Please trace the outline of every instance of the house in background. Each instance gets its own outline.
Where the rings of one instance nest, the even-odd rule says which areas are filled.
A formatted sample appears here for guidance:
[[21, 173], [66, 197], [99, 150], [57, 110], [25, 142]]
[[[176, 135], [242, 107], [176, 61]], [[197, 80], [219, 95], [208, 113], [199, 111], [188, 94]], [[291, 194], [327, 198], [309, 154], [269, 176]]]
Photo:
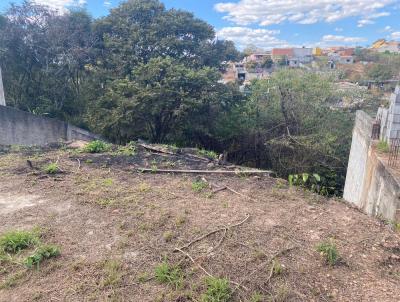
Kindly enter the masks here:
[[400, 53], [400, 42], [394, 41], [387, 41], [384, 39], [380, 39], [378, 40], [372, 44], [371, 49], [381, 53], [387, 52], [394, 53]]
[[265, 51], [267, 52], [259, 53], [255, 53], [250, 55], [243, 59], [244, 63], [252, 63], [250, 62], [262, 64], [265, 60], [270, 59], [271, 59], [271, 52], [269, 51]]
[[307, 48], [303, 47], [301, 48], [293, 48], [293, 55], [292, 59], [296, 59], [300, 62], [298, 63], [308, 63], [312, 62], [313, 58], [313, 49], [311, 48]]
[[271, 52], [271, 57], [274, 62], [282, 61], [285, 60], [287, 61], [294, 56], [293, 48], [273, 48]]

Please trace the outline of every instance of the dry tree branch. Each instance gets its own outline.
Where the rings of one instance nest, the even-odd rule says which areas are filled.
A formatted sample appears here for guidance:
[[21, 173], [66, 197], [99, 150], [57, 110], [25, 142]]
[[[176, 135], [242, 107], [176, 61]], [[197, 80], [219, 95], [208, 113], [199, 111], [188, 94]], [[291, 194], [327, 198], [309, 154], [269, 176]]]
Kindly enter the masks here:
[[250, 218], [250, 214], [246, 214], [246, 218], [239, 222], [239, 223], [229, 226], [225, 226], [212, 231], [197, 238], [193, 240], [187, 244], [179, 248], [177, 248], [174, 250], [184, 249], [189, 247], [195, 243], [200, 241], [208, 237], [213, 234], [217, 233], [221, 231], [224, 231], [224, 235], [220, 241], [217, 246], [219, 246], [222, 242], [225, 237], [226, 232], [235, 227], [237, 227], [243, 224]]

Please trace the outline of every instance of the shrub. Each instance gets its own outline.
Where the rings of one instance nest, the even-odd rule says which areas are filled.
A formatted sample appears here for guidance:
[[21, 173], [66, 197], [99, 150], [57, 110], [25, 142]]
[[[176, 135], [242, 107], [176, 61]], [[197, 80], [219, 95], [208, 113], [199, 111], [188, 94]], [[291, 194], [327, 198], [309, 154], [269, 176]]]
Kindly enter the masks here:
[[51, 163], [47, 165], [43, 168], [43, 171], [48, 174], [55, 174], [59, 172], [60, 170], [57, 163]]
[[82, 150], [83, 152], [90, 153], [100, 153], [109, 151], [111, 148], [112, 147], [108, 144], [104, 142], [99, 140], [95, 140], [87, 144]]
[[226, 279], [217, 278], [213, 277], [210, 277], [206, 279], [206, 283], [207, 289], [205, 294], [203, 295], [202, 300], [204, 302], [226, 302], [230, 300], [232, 293], [232, 292], [229, 285], [229, 281]]
[[182, 285], [183, 279], [183, 274], [180, 268], [176, 266], [172, 266], [165, 261], [159, 265], [155, 268], [155, 279], [161, 283], [166, 283], [174, 286], [178, 288]]
[[0, 252], [12, 253], [16, 253], [22, 250], [35, 245], [35, 244], [39, 243], [39, 237], [37, 232], [31, 231], [12, 231], [2, 235], [0, 238]]
[[27, 267], [30, 268], [34, 266], [35, 265], [36, 265], [38, 269], [40, 264], [43, 260], [59, 256], [60, 255], [60, 251], [58, 247], [54, 245], [43, 245], [41, 246], [40, 246], [35, 250], [33, 254], [27, 257], [24, 262]]
[[337, 249], [337, 248], [333, 240], [329, 240], [331, 241], [326, 241], [322, 243], [321, 243], [317, 246], [317, 250], [325, 259], [326, 263], [332, 266], [336, 264], [337, 263], [339, 259], [339, 255]]

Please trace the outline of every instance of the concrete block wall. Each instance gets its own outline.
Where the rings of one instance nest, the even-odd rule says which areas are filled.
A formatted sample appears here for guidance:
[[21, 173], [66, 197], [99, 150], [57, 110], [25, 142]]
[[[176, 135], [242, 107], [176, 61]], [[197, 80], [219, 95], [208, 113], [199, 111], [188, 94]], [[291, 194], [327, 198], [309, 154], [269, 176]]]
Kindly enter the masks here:
[[368, 158], [368, 154], [371, 143], [372, 125], [374, 120], [369, 115], [362, 111], [357, 111], [354, 128], [353, 128], [351, 148], [348, 165], [344, 190], [344, 199], [360, 207], [362, 203], [362, 197], [364, 189], [364, 180]]
[[27, 112], [4, 106], [0, 106], [0, 145], [23, 145], [25, 146], [36, 145], [40, 146], [55, 142], [73, 140], [88, 140], [100, 139], [100, 137], [85, 130], [71, 125], [65, 122], [32, 114]]
[[355, 123], [353, 130], [353, 135], [348, 167], [344, 191], [344, 199], [358, 207], [369, 215], [382, 217], [388, 220], [400, 222], [400, 188], [399, 179], [395, 177], [382, 159], [378, 157], [374, 149], [371, 138], [373, 119], [365, 113], [361, 111], [357, 111]]
[[390, 106], [388, 112], [387, 128], [386, 135], [382, 138], [389, 142], [392, 139], [396, 138], [400, 138], [400, 86], [396, 86], [395, 92], [391, 95], [390, 102]]

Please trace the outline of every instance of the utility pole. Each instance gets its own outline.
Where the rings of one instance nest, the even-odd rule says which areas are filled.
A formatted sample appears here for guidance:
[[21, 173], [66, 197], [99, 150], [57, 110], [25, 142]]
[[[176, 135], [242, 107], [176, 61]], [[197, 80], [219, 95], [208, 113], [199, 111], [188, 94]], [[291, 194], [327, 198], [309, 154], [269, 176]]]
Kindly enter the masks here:
[[1, 66], [0, 68], [0, 106], [6, 106], [5, 98], [4, 93], [4, 88], [2, 78]]

